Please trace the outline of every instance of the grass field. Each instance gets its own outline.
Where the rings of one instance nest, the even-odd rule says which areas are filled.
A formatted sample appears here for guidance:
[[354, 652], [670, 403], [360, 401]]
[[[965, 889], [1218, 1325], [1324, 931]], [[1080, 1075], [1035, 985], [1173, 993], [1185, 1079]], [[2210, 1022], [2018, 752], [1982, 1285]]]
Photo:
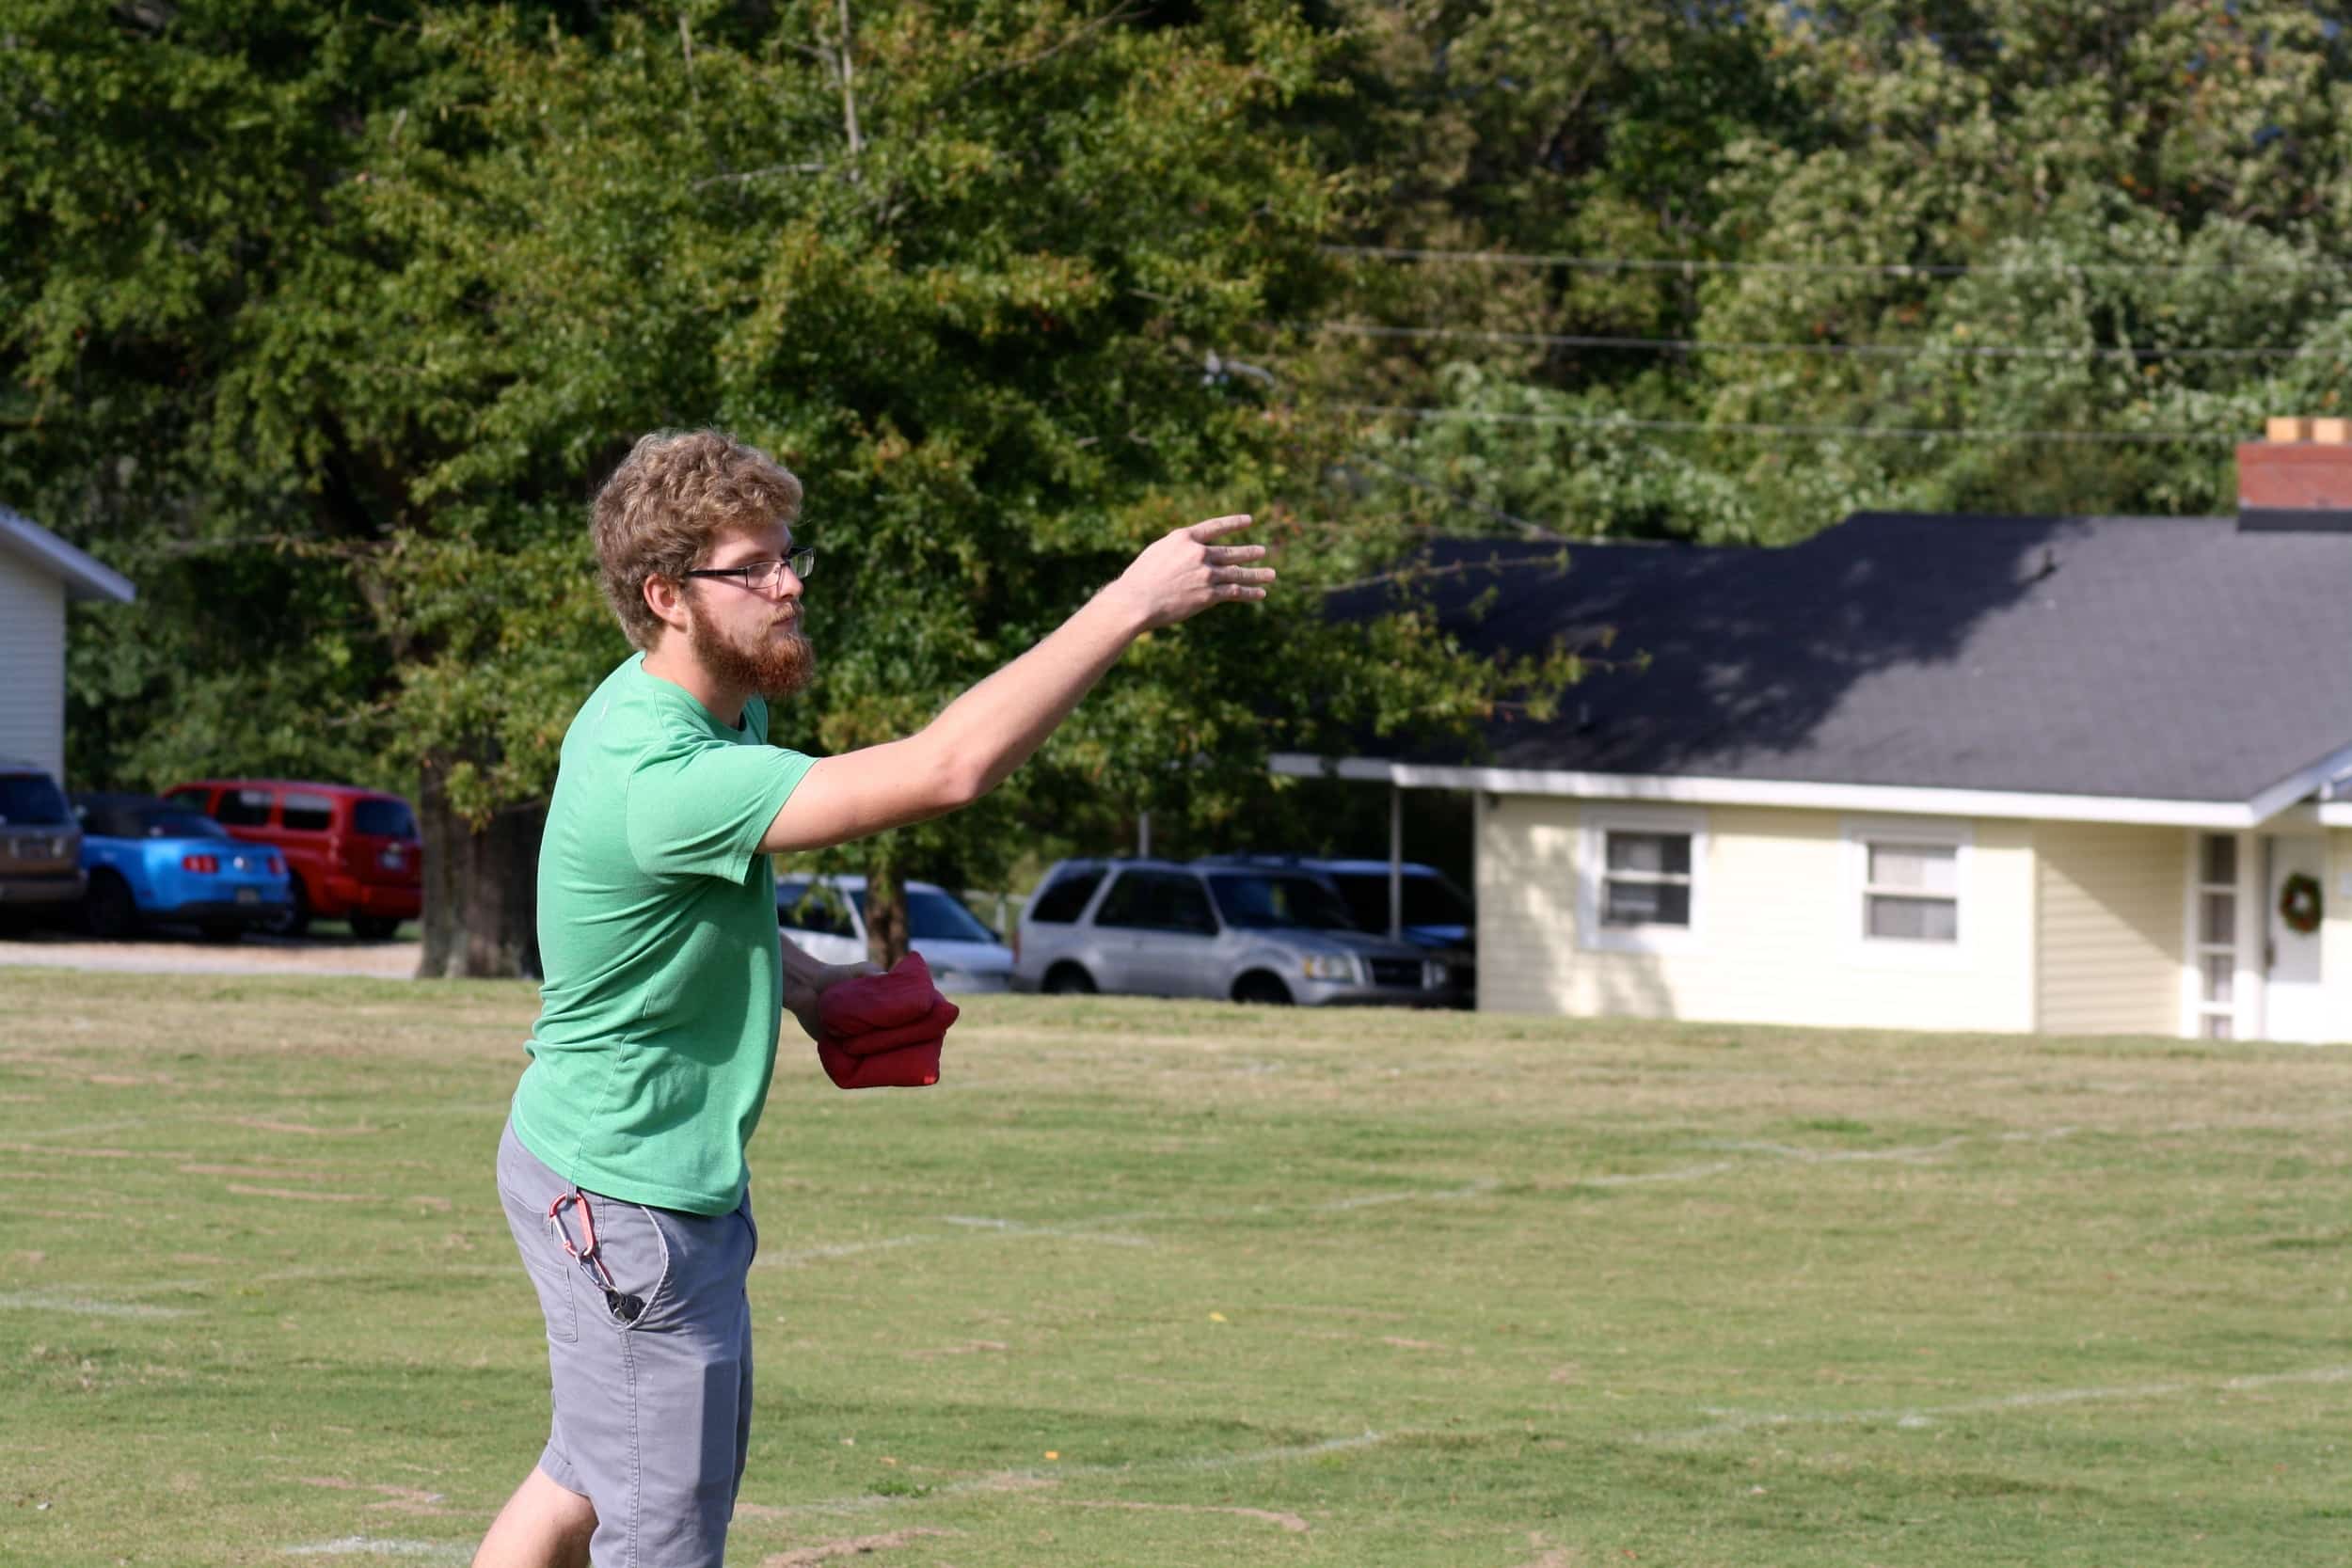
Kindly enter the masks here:
[[[2352, 1053], [2276, 1047], [1851, 1034], [1012, 998], [972, 1003], [938, 1089], [841, 1095], [788, 1043], [753, 1160], [763, 1251], [751, 1281], [760, 1354], [757, 1427], [732, 1561], [789, 1568], [856, 1558], [878, 1568], [1233, 1564], [1547, 1568], [1612, 1564], [2304, 1564], [2344, 1560], [2352, 1532]], [[541, 1330], [490, 1185], [490, 1160], [533, 1005], [527, 987], [9, 973], [0, 990], [0, 1563], [52, 1565], [275, 1563], [326, 1558], [459, 1563], [545, 1435]]]

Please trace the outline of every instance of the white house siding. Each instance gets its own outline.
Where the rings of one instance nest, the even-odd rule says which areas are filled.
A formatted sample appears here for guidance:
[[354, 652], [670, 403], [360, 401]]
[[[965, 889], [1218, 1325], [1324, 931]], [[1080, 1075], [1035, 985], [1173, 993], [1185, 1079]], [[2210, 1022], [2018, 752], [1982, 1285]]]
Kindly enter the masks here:
[[1703, 814], [1705, 841], [1694, 895], [1692, 938], [1677, 952], [1594, 951], [1579, 942], [1579, 863], [1585, 813], [1613, 808], [1547, 796], [1483, 796], [1480, 801], [1476, 846], [1480, 1008], [1503, 1012], [1634, 1016], [1817, 1025], [2024, 1032], [2035, 1027], [2031, 947], [2036, 893], [2030, 823], [1992, 820], [1966, 822], [1960, 947], [1860, 942], [1860, 898], [1847, 818], [1833, 811], [1714, 806]]
[[2038, 1028], [2052, 1034], [2139, 1033], [2172, 1036], [2181, 1033], [2187, 859], [2195, 836], [2176, 828], [2045, 822], [2035, 825], [2034, 843], [2038, 864]]
[[0, 760], [32, 761], [61, 777], [64, 760], [65, 585], [56, 577], [34, 569], [9, 552], [0, 551]]

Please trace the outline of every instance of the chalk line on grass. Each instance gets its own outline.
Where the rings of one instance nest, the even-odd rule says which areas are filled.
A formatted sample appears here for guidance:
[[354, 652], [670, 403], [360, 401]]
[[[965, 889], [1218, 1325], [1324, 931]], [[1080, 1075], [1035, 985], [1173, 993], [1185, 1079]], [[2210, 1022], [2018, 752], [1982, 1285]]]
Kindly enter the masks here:
[[1156, 1244], [1148, 1238], [1098, 1230], [1041, 1226], [1004, 1218], [958, 1214], [930, 1215], [931, 1222], [949, 1227], [946, 1230], [912, 1232], [861, 1242], [826, 1244], [763, 1254], [755, 1260], [755, 1267], [787, 1267], [909, 1247], [930, 1245], [964, 1239], [1065, 1240], [1127, 1247], [1147, 1247]]
[[325, 1127], [257, 1117], [238, 1117], [228, 1119], [234, 1125], [265, 1132], [316, 1137], [366, 1136], [380, 1132], [382, 1129], [364, 1124], [349, 1127]]
[[1120, 1246], [1147, 1247], [1154, 1244], [1150, 1239], [1121, 1233], [1040, 1226], [1000, 1218], [952, 1214], [939, 1216], [942, 1223], [964, 1228], [991, 1230], [1010, 1238], [1035, 1238], [1082, 1241]]
[[1277, 1525], [1290, 1533], [1307, 1533], [1310, 1529], [1309, 1522], [1295, 1513], [1257, 1508], [1141, 1501], [1040, 1497], [1035, 1500], [1044, 1505], [1088, 1509], [1223, 1514], [1259, 1520]]
[[[2044, 1130], [1987, 1134], [1959, 1134], [1928, 1144], [1898, 1146], [1886, 1148], [1818, 1150], [1772, 1141], [1707, 1141], [1694, 1147], [1771, 1157], [1805, 1164], [1823, 1164], [1921, 1162], [1934, 1159], [1972, 1144], [2009, 1144], [2054, 1141], [2074, 1136], [2085, 1130], [2069, 1126]], [[1655, 1171], [1567, 1178], [1563, 1186], [1618, 1187], [1694, 1180], [1753, 1167], [1756, 1161], [1733, 1159], [1714, 1161]]]
[[2324, 1385], [2352, 1382], [2352, 1364], [2338, 1364], [2289, 1371], [2238, 1375], [2220, 1379], [2177, 1379], [2132, 1385], [2031, 1390], [1939, 1405], [1837, 1411], [1744, 1412], [1710, 1409], [1708, 1413], [1722, 1418], [1708, 1425], [1674, 1432], [1642, 1434], [1641, 1442], [1677, 1443], [1735, 1434], [1760, 1429], [1812, 1425], [1889, 1424], [1911, 1431], [1930, 1427], [1942, 1418], [2106, 1402], [2169, 1398], [2201, 1393], [2239, 1392], [2293, 1385]]
[[0, 1293], [0, 1309], [44, 1311], [88, 1317], [148, 1320], [169, 1320], [190, 1316], [188, 1309], [111, 1301], [51, 1291]]
[[290, 1544], [280, 1548], [283, 1554], [296, 1556], [373, 1556], [462, 1563], [470, 1560], [474, 1549], [471, 1544], [380, 1538], [354, 1535], [313, 1543]]
[[933, 1234], [907, 1234], [867, 1242], [830, 1244], [774, 1253], [763, 1253], [756, 1259], [755, 1267], [789, 1266], [910, 1246], [933, 1244], [949, 1238]]
[[810, 1568], [836, 1558], [850, 1557], [894, 1549], [910, 1544], [919, 1538], [947, 1536], [958, 1532], [930, 1528], [915, 1528], [884, 1534], [823, 1543], [768, 1556], [761, 1560], [760, 1568]]
[[1449, 1201], [1477, 1196], [1493, 1191], [1501, 1185], [1497, 1179], [1482, 1178], [1464, 1186], [1447, 1189], [1383, 1192], [1326, 1202], [1314, 1206], [1314, 1212], [1338, 1212], [1399, 1203], [1421, 1201]]
[[920, 1497], [888, 1497], [866, 1493], [786, 1505], [738, 1505], [759, 1508], [762, 1518], [800, 1513], [857, 1514], [920, 1501], [980, 1494], [1051, 1489], [1072, 1479], [1091, 1476], [1129, 1479], [1162, 1474], [1184, 1474], [1236, 1469], [1296, 1459], [1311, 1459], [1374, 1446], [1390, 1440], [1390, 1434], [1369, 1429], [1363, 1433], [1303, 1445], [1290, 1445], [1232, 1454], [1215, 1454], [1124, 1465], [1056, 1464], [1049, 1469], [1028, 1468], [1001, 1470], [930, 1489]]
[[232, 1195], [326, 1203], [381, 1202], [371, 1195], [352, 1193], [304, 1191], [293, 1189], [251, 1185], [232, 1181], [226, 1184], [226, 1191]]

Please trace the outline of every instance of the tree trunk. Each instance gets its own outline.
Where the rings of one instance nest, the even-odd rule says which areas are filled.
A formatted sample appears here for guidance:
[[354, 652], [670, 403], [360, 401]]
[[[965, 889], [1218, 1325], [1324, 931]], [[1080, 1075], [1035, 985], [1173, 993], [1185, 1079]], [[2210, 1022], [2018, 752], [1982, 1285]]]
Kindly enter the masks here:
[[878, 859], [868, 864], [864, 913], [868, 934], [869, 959], [887, 971], [906, 956], [910, 942], [903, 884], [896, 866], [886, 860]]
[[421, 828], [424, 843], [422, 946], [418, 979], [470, 977], [537, 977], [539, 971], [535, 911], [536, 863], [547, 807], [537, 802], [501, 810], [478, 827], [450, 807], [444, 783], [451, 755], [435, 755], [422, 769], [419, 798]]

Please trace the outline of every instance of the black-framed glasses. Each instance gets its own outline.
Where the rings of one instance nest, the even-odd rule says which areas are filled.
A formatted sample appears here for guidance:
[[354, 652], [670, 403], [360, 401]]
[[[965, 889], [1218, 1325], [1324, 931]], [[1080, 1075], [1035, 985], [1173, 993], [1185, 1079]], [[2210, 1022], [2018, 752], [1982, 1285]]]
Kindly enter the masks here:
[[784, 571], [787, 566], [795, 577], [805, 579], [811, 575], [817, 552], [812, 546], [791, 550], [784, 559], [755, 562], [725, 568], [693, 569], [681, 574], [684, 578], [732, 578], [739, 580], [745, 587], [771, 595], [781, 590]]

